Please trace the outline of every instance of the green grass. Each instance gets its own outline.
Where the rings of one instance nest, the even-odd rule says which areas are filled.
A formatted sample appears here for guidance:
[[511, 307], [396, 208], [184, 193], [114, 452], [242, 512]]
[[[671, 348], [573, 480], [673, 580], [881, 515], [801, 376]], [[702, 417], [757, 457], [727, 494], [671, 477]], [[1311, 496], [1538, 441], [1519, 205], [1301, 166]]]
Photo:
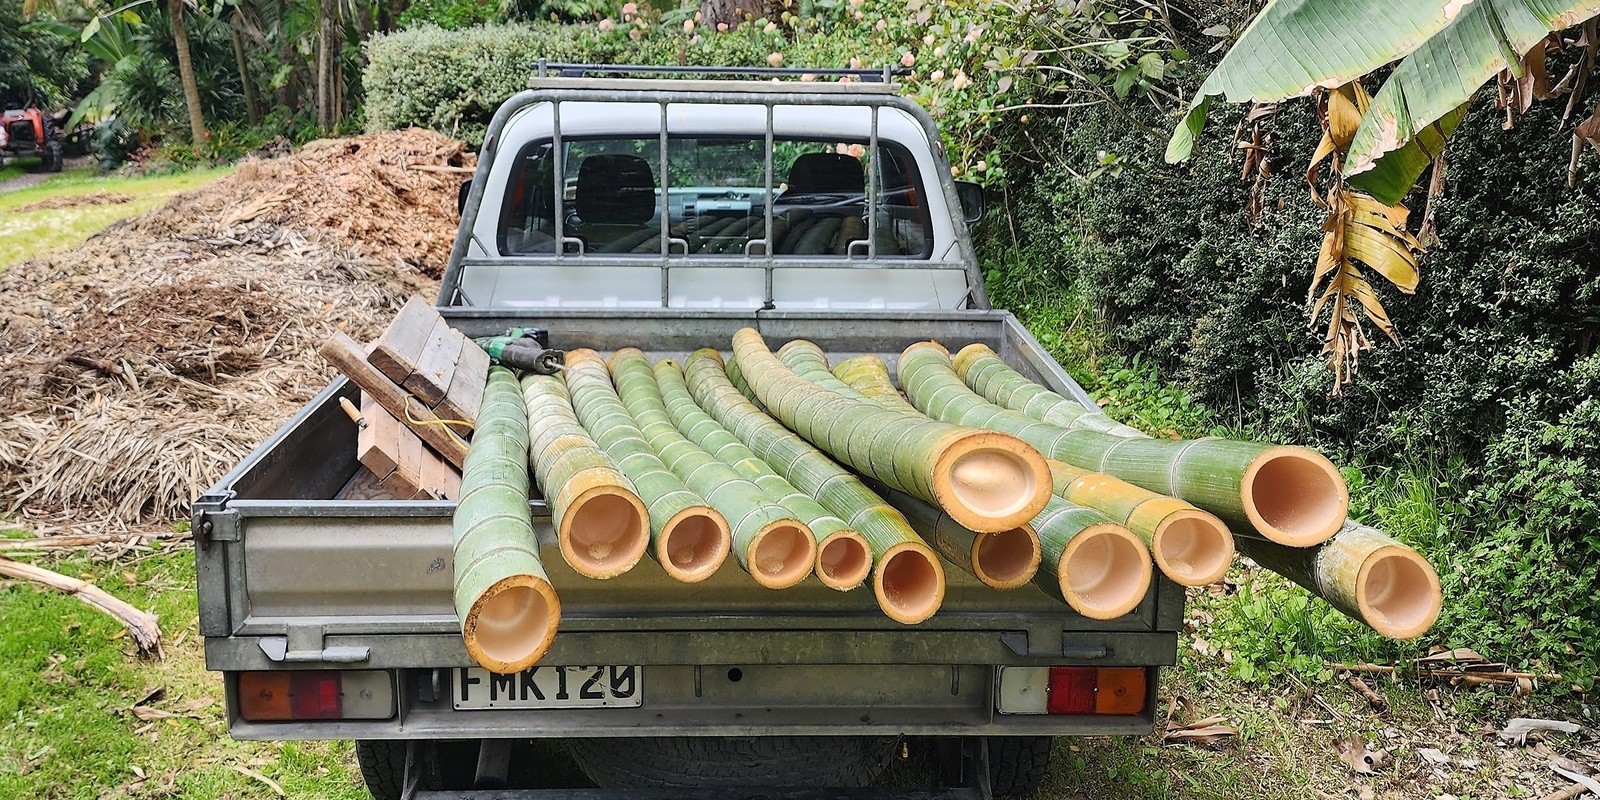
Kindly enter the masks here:
[[[93, 234], [113, 222], [139, 214], [164, 204], [173, 195], [200, 187], [228, 173], [232, 168], [200, 170], [180, 174], [145, 177], [114, 177], [99, 173], [92, 167], [83, 167], [53, 175], [37, 186], [0, 193], [0, 269], [34, 258], [66, 250], [81, 243]], [[79, 206], [18, 212], [19, 208], [45, 200], [103, 192], [131, 196], [133, 200], [123, 203]], [[0, 172], [0, 180], [9, 176]]]
[[[189, 798], [276, 798], [268, 786], [235, 770], [238, 765], [277, 781], [289, 797], [366, 798], [348, 743], [245, 743], [228, 737], [219, 676], [205, 671], [198, 634], [192, 553], [182, 544], [170, 550], [129, 563], [95, 564], [75, 557], [59, 563], [41, 563], [67, 575], [85, 578], [139, 607], [159, 613], [165, 644], [164, 661], [139, 659], [118, 622], [69, 596], [16, 581], [0, 587], [0, 725], [0, 798], [91, 798], [170, 796]], [[165, 694], [144, 704], [176, 716], [141, 722], [130, 709], [157, 688]]]

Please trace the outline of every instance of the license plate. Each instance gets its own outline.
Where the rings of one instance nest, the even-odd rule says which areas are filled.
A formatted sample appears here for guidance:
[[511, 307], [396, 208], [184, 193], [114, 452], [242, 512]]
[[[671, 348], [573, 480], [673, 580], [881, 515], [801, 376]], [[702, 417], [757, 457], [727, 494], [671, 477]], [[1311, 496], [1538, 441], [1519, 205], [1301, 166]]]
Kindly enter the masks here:
[[453, 676], [453, 707], [458, 710], [563, 708], [642, 707], [642, 666], [537, 666], [516, 674], [498, 675], [477, 667], [455, 669]]

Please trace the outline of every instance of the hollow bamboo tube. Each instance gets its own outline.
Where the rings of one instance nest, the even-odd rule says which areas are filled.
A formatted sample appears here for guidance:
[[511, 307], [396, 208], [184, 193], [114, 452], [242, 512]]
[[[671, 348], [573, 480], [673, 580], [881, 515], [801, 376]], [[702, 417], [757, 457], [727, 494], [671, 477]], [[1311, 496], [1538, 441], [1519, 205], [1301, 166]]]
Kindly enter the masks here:
[[700, 582], [715, 573], [731, 550], [731, 532], [725, 517], [667, 468], [647, 442], [614, 390], [603, 358], [587, 348], [567, 351], [565, 379], [579, 420], [629, 480], [648, 509], [652, 532], [651, 553], [671, 578], [688, 583]]
[[[1048, 459], [1056, 495], [1075, 504], [1098, 510], [1110, 519], [1131, 529], [1144, 541], [1162, 572], [1179, 584], [1195, 586], [1210, 584], [1226, 573], [1234, 551], [1232, 536], [1220, 519], [1182, 500], [1163, 496], [1108, 475], [1083, 470], [1060, 461]], [[833, 373], [853, 390], [883, 406], [906, 413], [921, 414], [896, 390], [883, 359], [869, 355], [841, 361]]]
[[1052, 459], [1049, 463], [1057, 496], [1074, 503], [1100, 511], [1138, 534], [1150, 550], [1157, 566], [1169, 578], [1184, 586], [1204, 586], [1219, 580], [1227, 571], [1235, 550], [1232, 534], [1221, 520], [1181, 499], [1163, 496], [1108, 475], [1089, 471]]
[[1015, 371], [986, 345], [976, 343], [961, 349], [954, 358], [954, 370], [968, 387], [991, 402], [1063, 428], [1094, 430], [1126, 438], [1146, 438], [1146, 434], [1136, 428], [1117, 422], [1097, 408], [1092, 409], [1049, 390]]
[[1042, 550], [1036, 533], [1028, 523], [1006, 531], [994, 533], [978, 533], [957, 523], [944, 511], [902, 492], [886, 489], [884, 496], [894, 508], [901, 512], [921, 530], [927, 531], [925, 537], [941, 555], [988, 586], [1003, 590], [1015, 589], [1026, 584], [1034, 578], [1041, 564]]
[[746, 382], [772, 414], [804, 438], [861, 473], [941, 507], [968, 528], [982, 532], [1006, 531], [1034, 518], [1050, 495], [1048, 468], [1035, 448], [1007, 434], [946, 424], [889, 411], [875, 404], [826, 390], [797, 375], [773, 355], [758, 332], [747, 327], [734, 335], [734, 352]]
[[1352, 618], [1362, 621], [1384, 636], [1396, 639], [1413, 639], [1425, 633], [1435, 622], [1442, 608], [1442, 590], [1435, 570], [1420, 553], [1373, 528], [1350, 519], [1333, 538], [1316, 548], [1294, 548], [1260, 540], [1238, 540], [1240, 551], [1263, 566], [1299, 584]]
[[956, 374], [944, 348], [932, 343], [917, 343], [904, 350], [898, 364], [900, 385], [915, 406], [931, 417], [953, 423], [1003, 431], [1030, 443], [1050, 458], [1115, 477], [1157, 493], [1183, 499], [1226, 520], [1236, 533], [1254, 534], [1289, 546], [1306, 547], [1328, 540], [1342, 525], [1348, 508], [1348, 494], [1343, 478], [1328, 459], [1307, 448], [1215, 439], [1183, 440], [1127, 438], [1092, 430], [1062, 428], [994, 404], [969, 389]]
[[873, 591], [880, 607], [892, 620], [913, 625], [932, 616], [943, 602], [946, 577], [935, 553], [919, 539], [904, 517], [856, 477], [756, 406], [735, 387], [726, 374], [722, 357], [715, 349], [702, 349], [691, 354], [684, 364], [687, 384], [698, 405], [761, 457], [780, 475], [842, 519], [867, 539], [873, 556]]
[[1046, 509], [1030, 523], [1038, 536], [1043, 554], [1043, 566], [1035, 577], [1035, 583], [1052, 595], [1062, 599], [1077, 612], [1092, 619], [1113, 619], [1129, 612], [1140, 603], [1148, 591], [1153, 575], [1151, 556], [1143, 541], [1130, 529], [1111, 520], [1100, 512], [1052, 496]]
[[531, 436], [530, 457], [537, 482], [550, 506], [563, 558], [576, 571], [590, 578], [607, 579], [623, 574], [636, 565], [649, 545], [648, 511], [629, 482], [578, 421], [563, 380], [550, 376], [528, 375], [520, 382]]
[[560, 604], [540, 560], [529, 508], [528, 421], [513, 373], [496, 366], [489, 371], [474, 436], [465, 459], [460, 496], [452, 520], [454, 560], [453, 596], [465, 646], [475, 663], [497, 674], [515, 673], [534, 665], [547, 651], [559, 626]]
[[861, 585], [871, 572], [872, 558], [867, 540], [844, 521], [808, 495], [800, 492], [725, 428], [698, 406], [688, 390], [681, 367], [675, 360], [663, 359], [654, 366], [656, 382], [673, 423], [691, 441], [756, 484], [766, 495], [794, 513], [808, 525], [817, 541], [816, 573], [823, 584], [835, 590], [846, 591]]
[[625, 348], [614, 353], [607, 365], [622, 402], [637, 422], [640, 430], [662, 461], [689, 486], [699, 492], [731, 521], [734, 556], [759, 585], [779, 590], [797, 584], [813, 571], [817, 547], [811, 530], [799, 517], [765, 495], [759, 487], [688, 440], [672, 423], [645, 355], [635, 348]]

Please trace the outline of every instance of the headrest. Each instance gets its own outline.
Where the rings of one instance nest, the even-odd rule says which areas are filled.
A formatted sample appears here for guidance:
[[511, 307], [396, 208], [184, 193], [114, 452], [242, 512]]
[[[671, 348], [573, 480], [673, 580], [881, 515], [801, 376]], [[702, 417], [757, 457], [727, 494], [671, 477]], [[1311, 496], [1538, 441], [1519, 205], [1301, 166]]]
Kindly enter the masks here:
[[600, 154], [587, 157], [580, 164], [576, 187], [576, 211], [584, 224], [644, 224], [655, 214], [657, 202], [655, 179], [649, 163], [641, 157], [622, 154]]
[[834, 153], [808, 153], [798, 156], [790, 170], [786, 194], [839, 193], [863, 193], [865, 186], [864, 166], [860, 160], [849, 155]]

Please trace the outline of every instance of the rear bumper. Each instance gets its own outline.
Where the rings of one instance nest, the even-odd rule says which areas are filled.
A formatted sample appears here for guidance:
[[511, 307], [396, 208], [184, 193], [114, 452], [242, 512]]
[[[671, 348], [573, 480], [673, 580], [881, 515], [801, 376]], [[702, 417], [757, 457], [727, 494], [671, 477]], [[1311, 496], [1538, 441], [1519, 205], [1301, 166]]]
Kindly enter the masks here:
[[377, 721], [248, 722], [237, 716], [236, 674], [226, 674], [230, 729], [235, 738], [253, 740], [338, 739], [449, 739], [689, 736], [864, 735], [959, 736], [1043, 736], [1144, 734], [1152, 729], [1159, 669], [1151, 667], [1143, 713], [1132, 716], [1089, 716], [1003, 715], [995, 711], [995, 667], [991, 665], [816, 665], [646, 666], [643, 673], [644, 702], [640, 708], [454, 710], [451, 698], [452, 669], [396, 670], [398, 711], [393, 719]]

